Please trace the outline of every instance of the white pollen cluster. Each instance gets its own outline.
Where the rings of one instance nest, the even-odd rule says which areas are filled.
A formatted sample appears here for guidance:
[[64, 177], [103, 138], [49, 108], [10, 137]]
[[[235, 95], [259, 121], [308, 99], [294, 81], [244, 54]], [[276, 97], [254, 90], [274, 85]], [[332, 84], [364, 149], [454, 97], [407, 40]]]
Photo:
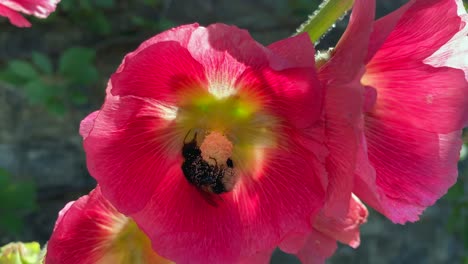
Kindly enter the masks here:
[[202, 158], [211, 165], [225, 165], [228, 158], [230, 158], [232, 154], [233, 144], [222, 134], [216, 131], [212, 132], [205, 137], [200, 147]]

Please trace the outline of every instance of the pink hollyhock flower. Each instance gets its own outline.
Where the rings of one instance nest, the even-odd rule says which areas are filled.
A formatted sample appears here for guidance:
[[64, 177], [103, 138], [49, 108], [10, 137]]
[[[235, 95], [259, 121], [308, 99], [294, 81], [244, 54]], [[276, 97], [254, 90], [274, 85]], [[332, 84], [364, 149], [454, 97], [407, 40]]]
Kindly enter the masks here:
[[155, 264], [168, 264], [172, 262], [159, 256], [152, 250], [149, 238], [141, 231], [138, 228], [134, 221], [118, 212], [108, 201], [103, 198], [99, 186], [88, 195], [84, 196], [73, 202], [68, 203], [64, 209], [60, 212], [52, 236], [47, 245], [47, 253], [45, 259], [45, 264]]
[[[400, 223], [417, 220], [422, 211], [446, 193], [449, 187], [455, 183], [458, 174], [457, 167], [461, 145], [461, 129], [468, 125], [468, 70], [467, 64], [468, 58], [467, 16], [461, 0], [417, 0], [411, 2], [389, 15], [375, 22], [373, 33], [370, 40], [368, 60], [362, 82], [366, 85], [363, 148], [359, 161], [354, 191], [362, 200], [395, 222]], [[367, 153], [363, 150], [367, 145]]]
[[[369, 41], [367, 58], [363, 61], [353, 50], [359, 49], [359, 43], [368, 43], [366, 35], [352, 34], [344, 35], [331, 58], [319, 71], [319, 78], [326, 84], [336, 80], [347, 93], [360, 86], [356, 97], [349, 97], [348, 101], [359, 102], [361, 109], [351, 112], [342, 111], [347, 115], [329, 116], [329, 130], [333, 131], [340, 128], [339, 124], [346, 124], [334, 121], [358, 115], [361, 120], [348, 128], [360, 130], [359, 137], [360, 145], [356, 156], [350, 155], [357, 162], [355, 175], [343, 174], [338, 182], [354, 183], [352, 190], [360, 199], [397, 223], [417, 220], [420, 213], [439, 198], [455, 183], [457, 175], [457, 164], [461, 143], [461, 129], [468, 124], [468, 84], [466, 76], [468, 72], [466, 47], [468, 43], [467, 35], [468, 31], [466, 14], [461, 1], [449, 0], [414, 0], [394, 12], [376, 21]], [[344, 67], [339, 68], [333, 65], [333, 61], [359, 68], [365, 62], [365, 72], [361, 79], [362, 86], [351, 85], [346, 89], [346, 82], [334, 76], [354, 76]], [[338, 101], [340, 97], [329, 91], [333, 87], [328, 85], [326, 101]], [[368, 25], [351, 21], [350, 26], [368, 30]], [[325, 112], [330, 112], [329, 108], [325, 102]], [[329, 68], [329, 74], [323, 74]]]
[[201, 27], [195, 24], [179, 27], [162, 33], [146, 41], [135, 51], [127, 55], [108, 85], [106, 100], [101, 110], [93, 113], [82, 121], [80, 132], [83, 137], [89, 171], [101, 186], [103, 194], [119, 211], [132, 217], [152, 240], [154, 249], [163, 256], [179, 263], [233, 263], [275, 248], [287, 233], [307, 233], [312, 229], [310, 220], [324, 204], [326, 180], [323, 165], [325, 155], [320, 118], [322, 110], [322, 90], [315, 72], [313, 45], [305, 34], [283, 40], [266, 47], [255, 42], [246, 31], [222, 24]]
[[29, 15], [33, 15], [39, 18], [45, 18], [51, 13], [55, 10], [56, 6], [61, 0], [2, 0], [0, 3], [0, 16], [7, 17], [12, 24], [19, 27], [29, 27], [32, 25], [19, 13], [23, 13]]

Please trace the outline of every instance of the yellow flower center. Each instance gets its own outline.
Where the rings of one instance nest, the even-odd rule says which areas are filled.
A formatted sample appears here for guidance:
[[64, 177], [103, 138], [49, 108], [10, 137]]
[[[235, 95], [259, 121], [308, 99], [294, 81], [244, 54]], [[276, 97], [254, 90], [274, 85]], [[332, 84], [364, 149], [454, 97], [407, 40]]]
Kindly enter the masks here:
[[104, 256], [96, 264], [125, 264], [129, 263], [136, 264], [168, 264], [174, 263], [160, 256], [152, 250], [150, 239], [140, 230], [134, 221], [129, 218], [122, 218], [117, 223], [114, 237], [109, 243]]
[[261, 97], [251, 93], [237, 93], [224, 97], [216, 96], [207, 92], [201, 95], [185, 96], [178, 108], [175, 119], [181, 140], [184, 144], [182, 154], [185, 160], [182, 168], [186, 177], [191, 183], [204, 190], [218, 194], [232, 190], [240, 175], [254, 175], [264, 161], [266, 149], [277, 147], [278, 140], [275, 130], [279, 123], [277, 119], [265, 111], [265, 105]]

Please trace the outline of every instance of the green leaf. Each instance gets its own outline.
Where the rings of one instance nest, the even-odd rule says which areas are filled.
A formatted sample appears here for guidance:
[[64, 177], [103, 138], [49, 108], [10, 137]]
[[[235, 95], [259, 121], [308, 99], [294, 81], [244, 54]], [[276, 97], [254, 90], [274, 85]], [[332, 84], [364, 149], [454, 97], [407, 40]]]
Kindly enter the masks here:
[[38, 73], [31, 63], [21, 60], [14, 60], [8, 63], [8, 69], [13, 73], [20, 78], [27, 80], [31, 80], [36, 78], [40, 75]]
[[73, 8], [76, 8], [76, 4], [74, 0], [62, 0], [58, 6], [60, 8], [64, 10], [65, 11], [69, 12], [73, 10]]
[[113, 0], [95, 0], [95, 4], [97, 7], [104, 8], [111, 8], [115, 6], [115, 1]]
[[93, 9], [92, 5], [90, 1], [91, 0], [79, 0], [80, 7], [85, 10], [90, 11]]
[[28, 80], [25, 80], [17, 76], [11, 69], [8, 68], [0, 72], [0, 80], [14, 86], [20, 86], [24, 84]]
[[37, 52], [33, 52], [32, 56], [32, 60], [35, 65], [43, 72], [47, 74], [52, 74], [53, 72], [53, 66], [51, 60], [47, 56], [42, 53]]
[[46, 106], [49, 111], [55, 114], [62, 116], [65, 114], [67, 109], [66, 108], [64, 102], [57, 99], [54, 99], [47, 102]]
[[161, 0], [144, 0], [144, 4], [152, 6], [156, 6], [158, 3], [158, 5], [161, 4]]
[[73, 103], [77, 105], [82, 105], [88, 103], [88, 97], [83, 94], [83, 93], [76, 91], [74, 93], [73, 91], [71, 98]]
[[18, 234], [22, 230], [24, 226], [24, 222], [22, 218], [16, 215], [6, 212], [2, 212], [2, 214], [0, 218], [0, 226], [3, 230], [4, 229], [13, 234]]
[[464, 186], [463, 182], [459, 182], [450, 188], [445, 196], [445, 199], [452, 201], [456, 201], [463, 197], [464, 195]]
[[5, 169], [1, 168], [0, 169], [0, 193], [6, 187], [9, 181], [10, 175]]
[[10, 183], [7, 187], [0, 192], [0, 196], [3, 200], [1, 201], [9, 201], [7, 202], [1, 202], [0, 208], [4, 211], [9, 211], [12, 213], [18, 213], [19, 211], [32, 210], [36, 209], [37, 206], [35, 201], [36, 199], [35, 186], [31, 183]]
[[110, 34], [112, 31], [112, 26], [111, 24], [103, 13], [97, 12], [91, 16], [87, 19], [88, 27], [89, 25], [90, 29], [97, 33], [101, 34], [106, 35]]
[[34, 104], [44, 104], [50, 97], [54, 95], [54, 88], [46, 84], [40, 79], [36, 79], [29, 82], [23, 87], [30, 102]]
[[[59, 61], [59, 73], [70, 80], [75, 83], [88, 83], [95, 78], [97, 71], [94, 67], [93, 62], [95, 58], [95, 51], [91, 49], [84, 48], [78, 47], [68, 49], [64, 52]], [[86, 80], [81, 80], [84, 78]]]
[[162, 30], [166, 30], [176, 26], [176, 23], [173, 21], [165, 18], [161, 18], [159, 22], [159, 29]]

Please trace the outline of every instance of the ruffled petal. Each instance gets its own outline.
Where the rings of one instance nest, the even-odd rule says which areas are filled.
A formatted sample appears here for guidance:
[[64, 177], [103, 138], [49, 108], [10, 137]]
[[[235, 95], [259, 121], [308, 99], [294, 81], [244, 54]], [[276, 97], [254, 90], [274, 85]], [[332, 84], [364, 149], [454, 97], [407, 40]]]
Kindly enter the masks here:
[[51, 13], [55, 11], [56, 6], [61, 0], [4, 0], [1, 4], [19, 12], [30, 15], [33, 15], [40, 18], [45, 18]]
[[238, 264], [269, 264], [270, 262], [271, 257], [274, 251], [274, 249], [270, 249], [262, 252], [260, 252], [252, 256], [242, 259]]
[[336, 241], [342, 242], [354, 248], [358, 247], [360, 243], [360, 234], [359, 227], [367, 221], [368, 212], [366, 208], [356, 196], [353, 195], [349, 202], [349, 209], [345, 217], [335, 216], [326, 216], [323, 212], [319, 213], [313, 221], [313, 232], [305, 235], [300, 233], [290, 234], [284, 239], [280, 245], [281, 249], [286, 252], [297, 255], [305, 263], [324, 263], [325, 259], [331, 256], [336, 249]]
[[[374, 107], [367, 107], [368, 112], [365, 119], [365, 139], [361, 140], [362, 147], [369, 149], [358, 152], [359, 162], [354, 192], [364, 201], [381, 212], [395, 222], [400, 223], [418, 220], [418, 215], [427, 207], [431, 205], [447, 191], [456, 181], [458, 156], [461, 145], [460, 129], [468, 123], [468, 85], [463, 70], [445, 67], [437, 68], [426, 63], [426, 59], [457, 35], [461, 28], [465, 25], [457, 13], [459, 9], [454, 1], [413, 1], [395, 14], [374, 24], [374, 32], [390, 32], [388, 38], [378, 34], [373, 34], [370, 46], [380, 46], [368, 64], [363, 83], [372, 87], [377, 94]], [[372, 168], [367, 163], [367, 154]], [[392, 30], [388, 30], [388, 26], [395, 26]]]
[[164, 42], [169, 42], [173, 41], [178, 43], [181, 47], [187, 47], [189, 41], [192, 33], [195, 29], [200, 26], [196, 23], [184, 25], [167, 30], [145, 41], [134, 51], [127, 54], [118, 69], [117, 72], [121, 71], [125, 65], [125, 61], [130, 60], [137, 55], [141, 51], [145, 50], [148, 47], [157, 43]]
[[192, 93], [200, 92], [206, 89], [206, 78], [202, 65], [193, 58], [189, 52], [176, 41], [165, 41], [156, 43], [146, 47], [142, 50], [138, 51], [138, 56], [127, 56], [118, 71], [111, 77], [112, 87], [109, 91], [113, 95], [125, 96], [128, 95], [150, 98], [160, 101], [169, 106], [177, 105], [180, 101], [182, 96]]
[[[270, 68], [259, 69], [257, 68], [248, 68], [239, 78], [238, 82], [234, 85], [240, 90], [250, 94], [255, 94], [259, 97], [266, 98], [265, 108], [276, 116], [281, 117], [293, 123], [296, 129], [311, 129], [311, 124], [315, 124], [318, 120], [322, 111], [323, 92], [322, 87], [315, 73], [311, 72], [312, 68], [293, 68], [280, 71], [275, 71]], [[308, 113], [306, 116], [302, 113]]]
[[[375, 183], [371, 182], [374, 176], [358, 172], [360, 184], [356, 185], [356, 194], [393, 221], [397, 223], [403, 223], [407, 221], [417, 221], [420, 213], [427, 207], [433, 204], [439, 198], [445, 194], [449, 187], [455, 183], [458, 174], [457, 163], [461, 146], [461, 130], [447, 134], [438, 134], [406, 126], [397, 119], [387, 119], [368, 117], [366, 123], [366, 137], [368, 141], [368, 152], [369, 160], [375, 169]], [[370, 190], [378, 191], [374, 194], [368, 194]]]
[[327, 202], [323, 212], [327, 215], [337, 215], [346, 216], [353, 186], [355, 165], [360, 132], [359, 123], [362, 117], [362, 110], [364, 89], [360, 82], [361, 77], [364, 71], [364, 61], [372, 24], [374, 17], [375, 1], [371, 0], [356, 1], [348, 28], [339, 42], [333, 55], [329, 61], [319, 69], [319, 77], [326, 89], [324, 123], [329, 153], [326, 163], [329, 180], [327, 192]]
[[31, 26], [30, 22], [23, 17], [20, 13], [6, 6], [2, 4], [0, 4], [0, 16], [2, 16], [7, 17], [12, 24], [19, 27], [29, 27]]
[[95, 120], [99, 114], [99, 111], [94, 111], [83, 119], [80, 124], [79, 133], [85, 140], [93, 128], [94, 126]]
[[[100, 251], [105, 243], [112, 235], [113, 233], [100, 226], [112, 227], [114, 224], [110, 216], [118, 214], [109, 203], [102, 199], [98, 199], [94, 198], [99, 190], [95, 190], [88, 196], [84, 196], [76, 201], [68, 203], [65, 208], [61, 210], [52, 235], [48, 243], [48, 251], [45, 259], [47, 264], [60, 264], [66, 261], [71, 264], [86, 263], [96, 263], [100, 256]], [[87, 212], [83, 212], [87, 207], [91, 209]], [[77, 252], [71, 255], [70, 252]]]
[[[435, 67], [449, 67], [463, 70], [465, 74], [465, 79], [468, 79], [468, 15], [465, 8], [464, 3], [460, 0], [455, 0], [458, 8], [457, 12], [462, 20], [462, 24], [461, 22], [462, 29], [456, 34], [444, 45], [428, 58], [424, 62]], [[465, 126], [468, 126], [466, 123]]]
[[[98, 113], [94, 112], [82, 122], [81, 132], [90, 131], [83, 144], [87, 155], [87, 163], [90, 174], [101, 184], [102, 192], [119, 210], [127, 214], [141, 209], [152, 196], [158, 182], [164, 178], [169, 167], [177, 162], [181, 163], [181, 157], [176, 153], [172, 153], [172, 149], [181, 149], [182, 139], [175, 144], [172, 132], [175, 125], [167, 115], [169, 110], [156, 101], [129, 96], [125, 97], [107, 96], [104, 106]], [[94, 124], [91, 130], [89, 124], [94, 118]]]
[[314, 60], [310, 60], [315, 56], [315, 50], [313, 44], [310, 39], [307, 33], [303, 33], [296, 36], [287, 38], [276, 42], [271, 44], [267, 48], [273, 52], [275, 57], [279, 57], [282, 59], [280, 60], [273, 58], [272, 62], [270, 63], [272, 68], [276, 70], [281, 70], [290, 67], [314, 67], [315, 65]]
[[325, 235], [318, 231], [314, 229], [311, 233], [303, 248], [299, 252], [297, 255], [303, 264], [324, 264], [326, 259], [333, 255], [337, 248], [336, 240], [330, 237]]
[[347, 244], [353, 248], [357, 248], [360, 243], [360, 234], [359, 230], [360, 226], [367, 221], [368, 213], [367, 209], [355, 195], [352, 195], [349, 205], [349, 210], [346, 217], [328, 217], [323, 214], [319, 214], [314, 223], [314, 228], [324, 234], [342, 243]]
[[[462, 70], [444, 67], [436, 68], [425, 63], [427, 58], [446, 44], [456, 35], [465, 24], [457, 13], [458, 8], [454, 0], [436, 1], [431, 0], [427, 1], [415, 1], [400, 18], [397, 24], [378, 51], [367, 65], [367, 69], [363, 82], [377, 89], [377, 99], [376, 108], [373, 112], [378, 115], [395, 116], [408, 125], [416, 127], [433, 132], [446, 133], [459, 129], [468, 124], [468, 83]], [[385, 31], [389, 24], [377, 21], [374, 27], [374, 32]], [[467, 54], [461, 55], [457, 58], [468, 58]], [[372, 38], [371, 43], [382, 41]], [[447, 54], [446, 47], [444, 54]]]

